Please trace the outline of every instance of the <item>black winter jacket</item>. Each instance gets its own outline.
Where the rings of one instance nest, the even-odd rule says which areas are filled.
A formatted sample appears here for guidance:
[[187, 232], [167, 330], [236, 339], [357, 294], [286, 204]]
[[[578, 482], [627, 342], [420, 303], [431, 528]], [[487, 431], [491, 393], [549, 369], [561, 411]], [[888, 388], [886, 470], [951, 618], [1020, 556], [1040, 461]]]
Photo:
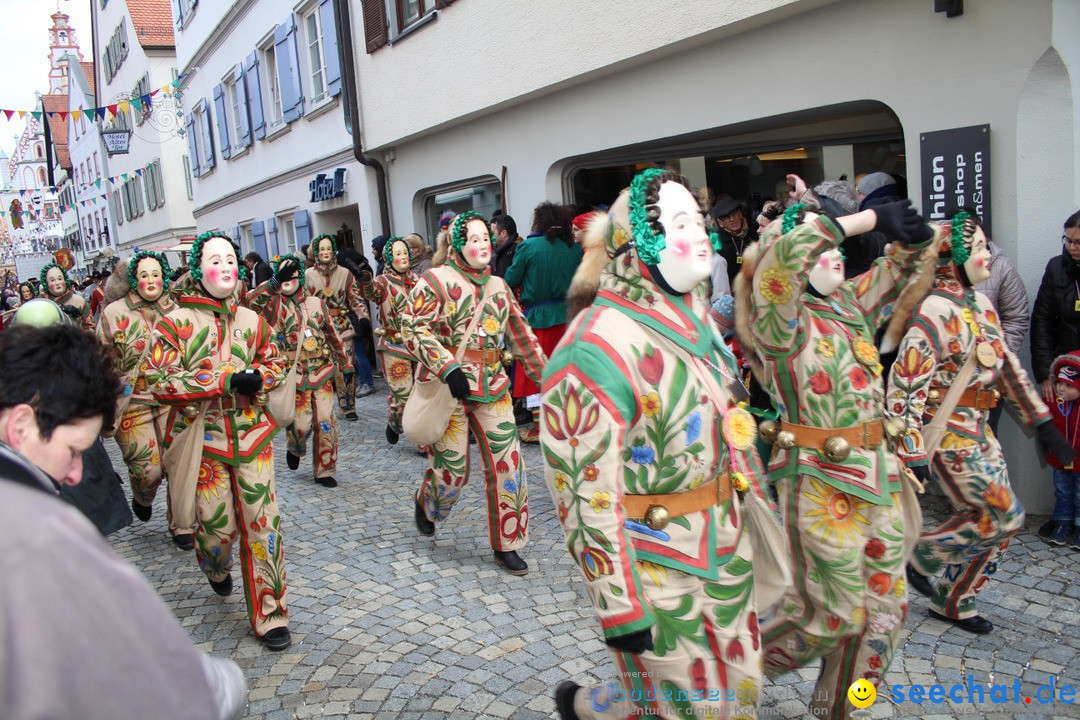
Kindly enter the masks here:
[[1059, 355], [1080, 349], [1080, 311], [1077, 304], [1080, 285], [1080, 263], [1074, 262], [1063, 248], [1060, 255], [1051, 259], [1047, 264], [1035, 301], [1031, 319], [1031, 343], [1033, 370], [1036, 382], [1040, 383], [1049, 378], [1051, 363]]

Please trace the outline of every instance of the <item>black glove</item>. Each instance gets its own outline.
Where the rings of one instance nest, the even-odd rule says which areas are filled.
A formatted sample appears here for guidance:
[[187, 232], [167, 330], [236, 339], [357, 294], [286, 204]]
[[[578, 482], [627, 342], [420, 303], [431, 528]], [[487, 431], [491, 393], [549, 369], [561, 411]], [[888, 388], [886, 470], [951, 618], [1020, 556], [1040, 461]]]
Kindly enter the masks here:
[[72, 305], [66, 304], [60, 306], [62, 312], [75, 321], [81, 321], [81, 311]]
[[296, 277], [299, 270], [299, 262], [290, 257], [285, 259], [280, 263], [277, 271], [274, 275], [274, 278], [280, 285]]
[[606, 638], [605, 641], [609, 646], [621, 651], [631, 653], [637, 655], [647, 650], [653, 650], [653, 641], [651, 629], [645, 629], [636, 632], [621, 636], [610, 638]]
[[907, 244], [913, 244], [921, 241], [916, 238], [924, 235], [927, 229], [922, 219], [911, 207], [911, 202], [908, 198], [898, 201], [884, 204], [873, 208], [876, 216], [875, 230], [879, 231], [900, 242]]
[[931, 473], [929, 465], [921, 465], [919, 466], [909, 466], [909, 469], [916, 478], [924, 487], [928, 486], [931, 481]]
[[229, 376], [229, 386], [234, 395], [241, 395], [252, 396], [261, 390], [263, 383], [261, 374], [256, 370], [250, 370], [245, 372], [233, 373]]
[[453, 397], [458, 400], [466, 400], [470, 392], [469, 383], [463, 372], [460, 368], [455, 368], [447, 375], [446, 382]]
[[1039, 447], [1047, 456], [1051, 455], [1064, 465], [1070, 465], [1076, 458], [1076, 452], [1050, 420], [1037, 425], [1035, 430]]

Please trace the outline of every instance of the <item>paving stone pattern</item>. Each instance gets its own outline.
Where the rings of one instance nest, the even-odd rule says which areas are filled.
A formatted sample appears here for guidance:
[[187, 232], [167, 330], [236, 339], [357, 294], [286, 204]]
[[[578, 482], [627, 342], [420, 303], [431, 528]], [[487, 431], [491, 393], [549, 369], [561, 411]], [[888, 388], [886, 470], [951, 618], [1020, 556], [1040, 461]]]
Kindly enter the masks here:
[[[340, 420], [339, 487], [326, 490], [313, 482], [307, 457], [296, 472], [284, 464], [284, 432], [275, 441], [277, 489], [282, 516], [293, 646], [283, 653], [267, 652], [249, 631], [240, 588], [228, 599], [215, 596], [193, 558], [169, 543], [161, 492], [151, 521], [132, 525], [110, 537], [114, 549], [146, 575], [201, 650], [237, 660], [250, 683], [248, 717], [254, 720], [290, 720], [294, 718], [555, 718], [552, 688], [567, 677], [585, 685], [614, 678], [615, 671], [568, 553], [543, 479], [538, 445], [523, 446], [531, 494], [530, 543], [522, 553], [532, 571], [525, 577], [512, 577], [493, 564], [487, 539], [480, 467], [474, 461], [469, 489], [433, 539], [420, 536], [414, 528], [411, 501], [426, 464], [406, 438], [392, 448], [384, 440], [386, 386], [380, 380], [378, 394], [357, 401], [358, 423]], [[903, 646], [884, 679], [886, 684], [958, 684], [968, 672], [979, 682], [1011, 685], [1019, 677], [1024, 698], [1044, 683], [1080, 685], [1080, 582], [1076, 582], [1080, 553], [1045, 545], [1033, 532], [1045, 518], [1030, 517], [979, 602], [996, 627], [990, 636], [971, 635], [927, 616], [927, 600], [912, 592]], [[1080, 717], [1080, 705], [893, 704], [883, 691], [871, 709], [873, 718], [971, 718]], [[761, 718], [806, 718], [817, 668], [806, 668], [765, 686]], [[929, 519], [939, 519], [948, 504], [932, 495], [924, 504]], [[115, 467], [127, 478], [114, 443], [108, 445]], [[1030, 481], [1051, 481], [1048, 471], [1037, 470]]]

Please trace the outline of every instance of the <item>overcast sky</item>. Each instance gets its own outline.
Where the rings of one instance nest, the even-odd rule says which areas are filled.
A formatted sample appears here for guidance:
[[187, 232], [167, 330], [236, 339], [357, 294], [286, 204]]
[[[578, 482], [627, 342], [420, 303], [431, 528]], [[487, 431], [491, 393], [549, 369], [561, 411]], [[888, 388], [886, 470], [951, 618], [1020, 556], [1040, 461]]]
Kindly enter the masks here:
[[[31, 110], [35, 103], [35, 90], [47, 94], [48, 84], [51, 16], [57, 9], [68, 14], [84, 59], [91, 60], [90, 6], [95, 0], [0, 0], [0, 66], [0, 109]], [[15, 145], [16, 137], [22, 133], [26, 122], [14, 116], [10, 122], [0, 113], [0, 147], [10, 155]]]

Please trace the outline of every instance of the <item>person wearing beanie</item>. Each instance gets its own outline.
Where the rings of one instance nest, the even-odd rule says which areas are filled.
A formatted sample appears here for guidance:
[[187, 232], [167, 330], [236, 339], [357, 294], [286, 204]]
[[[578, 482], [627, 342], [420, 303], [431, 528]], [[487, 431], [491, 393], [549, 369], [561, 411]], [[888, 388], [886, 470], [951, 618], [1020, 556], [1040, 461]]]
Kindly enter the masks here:
[[[953, 514], [939, 525], [922, 532], [906, 571], [910, 586], [930, 599], [930, 616], [948, 622], [970, 633], [991, 633], [994, 624], [979, 613], [976, 596], [987, 587], [1012, 537], [1024, 527], [1024, 509], [1012, 489], [999, 440], [987, 427], [988, 412], [1003, 396], [1013, 407], [1021, 424], [1034, 430], [1040, 451], [1069, 463], [1076, 454], [1051, 421], [1051, 415], [1015, 354], [1007, 346], [999, 319], [986, 297], [972, 288], [990, 275], [986, 235], [975, 217], [961, 210], [938, 229], [941, 242], [932, 289], [914, 311], [891, 374], [885, 404], [885, 415], [905, 421], [906, 429], [897, 453], [903, 462], [925, 485], [934, 477], [952, 506]], [[956, 401], [947, 418], [941, 415], [950, 409], [942, 406]], [[935, 586], [929, 576], [944, 573]], [[962, 393], [949, 395], [954, 387]]]
[[447, 230], [448, 246], [439, 249], [446, 261], [428, 270], [417, 281], [401, 314], [402, 344], [419, 363], [416, 382], [444, 381], [453, 399], [453, 411], [443, 436], [428, 448], [429, 467], [416, 494], [414, 518], [419, 533], [432, 537], [437, 523], [445, 521], [464, 490], [469, 474], [469, 433], [475, 435], [484, 475], [489, 540], [495, 563], [515, 575], [526, 575], [529, 566], [517, 553], [528, 543], [528, 493], [518, 437], [512, 429], [515, 425], [509, 394], [510, 381], [503, 364], [505, 345], [534, 382], [539, 382], [547, 358], [504, 279], [492, 275], [490, 265], [492, 246], [488, 224], [480, 213], [471, 210], [455, 217]]
[[896, 181], [892, 176], [884, 172], [874, 172], [866, 175], [857, 183], [856, 188], [860, 204], [864, 203], [868, 198], [876, 197], [880, 197], [886, 194], [896, 196]]
[[758, 239], [758, 232], [748, 221], [740, 202], [729, 195], [723, 194], [718, 196], [711, 210], [711, 216], [719, 230], [720, 244], [719, 255], [726, 263], [728, 286], [733, 288], [734, 280], [741, 267], [746, 249]]
[[[1055, 500], [1052, 518], [1037, 531], [1038, 535], [1051, 544], [1061, 546], [1068, 543], [1074, 550], [1080, 550], [1080, 470], [1074, 461], [1066, 462], [1051, 454], [1046, 459], [1053, 469]], [[1055, 400], [1049, 405], [1054, 424], [1075, 452], [1080, 453], [1080, 372], [1080, 349], [1056, 358], [1051, 367], [1051, 375], [1054, 379]]]

